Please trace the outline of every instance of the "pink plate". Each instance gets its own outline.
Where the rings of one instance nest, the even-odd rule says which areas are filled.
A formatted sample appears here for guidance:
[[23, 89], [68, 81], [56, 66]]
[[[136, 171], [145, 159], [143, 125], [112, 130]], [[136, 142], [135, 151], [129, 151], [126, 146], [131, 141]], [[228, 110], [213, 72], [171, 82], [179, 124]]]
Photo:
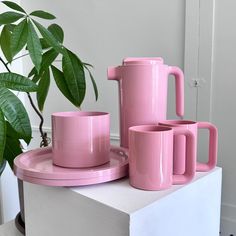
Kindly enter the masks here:
[[52, 151], [51, 147], [41, 148], [21, 154], [14, 161], [14, 170], [17, 177], [23, 180], [34, 183], [53, 186], [76, 186], [93, 184], [105, 182], [114, 180], [126, 176], [128, 173], [128, 159], [127, 150], [123, 148], [112, 146], [110, 152], [110, 162], [99, 166], [87, 168], [63, 168], [52, 164]]
[[122, 171], [118, 172], [111, 173], [110, 175], [104, 175], [90, 178], [78, 179], [64, 179], [66, 180], [61, 179], [57, 180], [58, 179], [47, 179], [31, 177], [21, 174], [20, 172], [16, 173], [17, 177], [22, 180], [28, 182], [35, 184], [50, 186], [82, 186], [96, 184], [107, 182], [119, 179], [123, 177], [127, 176], [128, 172], [128, 168], [124, 168]]

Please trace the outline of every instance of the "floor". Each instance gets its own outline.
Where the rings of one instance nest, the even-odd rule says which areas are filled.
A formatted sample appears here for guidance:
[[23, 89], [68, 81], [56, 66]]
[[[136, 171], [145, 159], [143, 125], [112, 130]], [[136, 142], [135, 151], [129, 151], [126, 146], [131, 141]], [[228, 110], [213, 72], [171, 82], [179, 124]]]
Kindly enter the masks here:
[[24, 236], [16, 229], [14, 221], [11, 221], [5, 224], [1, 225], [0, 226], [0, 236]]

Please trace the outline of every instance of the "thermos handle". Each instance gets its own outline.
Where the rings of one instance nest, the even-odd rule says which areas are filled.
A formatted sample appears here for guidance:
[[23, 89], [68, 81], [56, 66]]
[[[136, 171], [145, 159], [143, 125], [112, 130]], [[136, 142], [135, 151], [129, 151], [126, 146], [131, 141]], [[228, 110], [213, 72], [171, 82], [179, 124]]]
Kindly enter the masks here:
[[175, 79], [176, 101], [176, 114], [180, 117], [182, 118], [184, 115], [184, 75], [181, 69], [177, 67], [173, 66], [169, 66], [169, 74], [174, 75]]
[[192, 132], [183, 128], [179, 127], [174, 129], [174, 135], [184, 135], [186, 138], [186, 155], [185, 155], [182, 157], [185, 158], [185, 156], [186, 156], [186, 160], [185, 173], [181, 175], [173, 175], [173, 184], [185, 184], [191, 181], [195, 175], [196, 169], [195, 150], [195, 146], [196, 140]]
[[203, 129], [208, 129], [209, 131], [209, 146], [208, 161], [207, 163], [203, 163], [197, 162], [197, 171], [208, 171], [212, 169], [216, 166], [217, 161], [217, 157], [218, 139], [218, 132], [216, 127], [210, 123], [208, 122], [198, 122], [198, 128]]
[[119, 66], [117, 67], [108, 67], [107, 74], [108, 80], [119, 80], [121, 77], [121, 72], [120, 74], [121, 70], [121, 67]]

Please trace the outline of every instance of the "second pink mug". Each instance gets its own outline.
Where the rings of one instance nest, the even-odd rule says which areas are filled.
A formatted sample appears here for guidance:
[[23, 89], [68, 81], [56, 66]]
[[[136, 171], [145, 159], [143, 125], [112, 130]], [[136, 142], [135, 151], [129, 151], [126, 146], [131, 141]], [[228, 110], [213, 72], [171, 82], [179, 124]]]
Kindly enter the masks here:
[[[189, 131], [183, 128], [175, 129], [163, 126], [146, 125], [130, 127], [129, 132], [129, 165], [130, 183], [133, 187], [146, 190], [160, 190], [169, 188], [173, 184], [185, 184], [191, 181], [195, 174], [195, 168], [196, 168], [194, 152], [194, 135]], [[187, 147], [186, 152], [187, 158], [185, 172], [183, 175], [173, 175], [173, 141], [174, 137], [180, 135], [186, 135], [186, 145]]]
[[[194, 154], [195, 152], [196, 170], [199, 171], [208, 171], [212, 169], [216, 166], [217, 160], [217, 147], [218, 137], [217, 128], [212, 124], [208, 122], [198, 122], [187, 120], [166, 120], [158, 124], [173, 128], [178, 128], [180, 127], [184, 129], [188, 130], [192, 132], [195, 138], [195, 143], [194, 150], [195, 148]], [[185, 155], [185, 137], [183, 136], [176, 136], [174, 140], [174, 174], [183, 174], [185, 169], [185, 161], [187, 159], [182, 157]], [[209, 148], [208, 161], [207, 163], [203, 163], [197, 162], [197, 145], [198, 129], [205, 129], [209, 130]]]
[[110, 117], [109, 113], [101, 112], [60, 112], [52, 114], [52, 154], [53, 163], [59, 166], [66, 167], [76, 168], [85, 167], [91, 167], [101, 165], [109, 161], [110, 143]]

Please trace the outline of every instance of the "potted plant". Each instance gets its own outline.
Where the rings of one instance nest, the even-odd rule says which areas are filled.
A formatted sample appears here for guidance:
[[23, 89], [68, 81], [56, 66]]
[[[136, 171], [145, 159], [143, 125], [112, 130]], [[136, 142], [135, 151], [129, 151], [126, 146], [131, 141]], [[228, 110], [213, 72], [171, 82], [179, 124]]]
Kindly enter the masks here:
[[[0, 56], [0, 61], [4, 67], [5, 71], [0, 72], [0, 167], [7, 161], [12, 168], [14, 158], [22, 152], [22, 148], [21, 141], [23, 140], [28, 144], [30, 143], [32, 136], [30, 121], [26, 109], [16, 94], [12, 90], [19, 92], [25, 92], [32, 107], [40, 119], [39, 129], [41, 136], [41, 140], [40, 147], [48, 146], [49, 142], [46, 132], [43, 131], [43, 125], [44, 121], [42, 113], [50, 85], [50, 79], [54, 79], [59, 90], [70, 102], [78, 108], [80, 108], [86, 93], [86, 72], [90, 76], [94, 91], [96, 101], [98, 96], [97, 86], [90, 70], [91, 65], [82, 61], [76, 54], [63, 45], [64, 34], [63, 29], [57, 24], [53, 23], [46, 27], [37, 21], [39, 19], [49, 21], [55, 20], [55, 16], [51, 13], [40, 10], [33, 11], [29, 14], [19, 5], [10, 1], [2, 1], [2, 3], [9, 7], [9, 11], [0, 14], [0, 46], [3, 56]], [[12, 62], [27, 56], [31, 59], [33, 66], [28, 75], [18, 74], [11, 70], [10, 66]], [[37, 104], [35, 104], [31, 94], [32, 92], [36, 92]], [[59, 68], [54, 65], [55, 60], [62, 62]]]

